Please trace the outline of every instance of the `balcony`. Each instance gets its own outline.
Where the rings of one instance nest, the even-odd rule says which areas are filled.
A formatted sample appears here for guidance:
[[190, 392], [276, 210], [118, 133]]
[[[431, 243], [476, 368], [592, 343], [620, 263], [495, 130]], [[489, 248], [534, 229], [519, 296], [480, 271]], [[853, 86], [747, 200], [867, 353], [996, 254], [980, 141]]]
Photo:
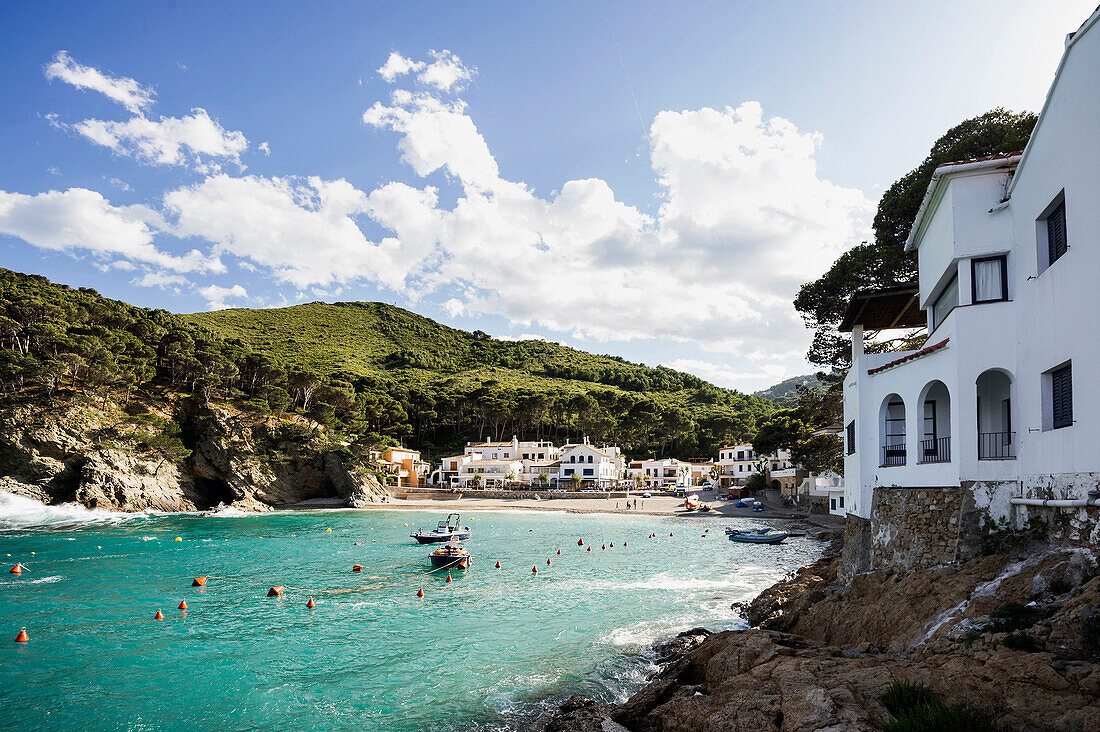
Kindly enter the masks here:
[[933, 439], [922, 440], [920, 444], [919, 463], [931, 463], [950, 462], [951, 458], [950, 447], [950, 436]]
[[881, 447], [881, 458], [880, 467], [887, 467], [902, 466], [906, 464], [906, 449], [904, 444], [896, 444], [892, 445], [885, 445]]
[[992, 432], [978, 434], [978, 460], [1000, 460], [1015, 459], [1014, 448], [1014, 432]]

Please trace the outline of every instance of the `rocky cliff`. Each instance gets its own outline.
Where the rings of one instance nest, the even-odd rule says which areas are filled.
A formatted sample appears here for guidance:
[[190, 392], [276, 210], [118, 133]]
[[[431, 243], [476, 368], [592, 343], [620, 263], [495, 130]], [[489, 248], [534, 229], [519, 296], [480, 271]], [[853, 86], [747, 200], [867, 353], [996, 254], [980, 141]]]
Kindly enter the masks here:
[[[1015, 553], [987, 556], [964, 564], [901, 574], [880, 572], [858, 575], [849, 583], [837, 578], [838, 559], [835, 551], [775, 586], [741, 610], [755, 628], [713, 634], [676, 659], [625, 704], [606, 706], [575, 697], [545, 727], [560, 732], [615, 730], [675, 732], [693, 730], [875, 730], [879, 729], [1100, 730], [1100, 580], [1097, 554], [1090, 547], [1031, 544]], [[915, 726], [903, 726], [890, 710], [889, 693], [915, 685], [933, 700], [939, 721], [924, 716]]]
[[341, 445], [316, 424], [241, 411], [229, 404], [203, 405], [194, 399], [158, 394], [156, 399], [133, 398], [124, 405], [76, 397], [47, 404], [35, 401], [5, 402], [0, 409], [0, 489], [50, 503], [76, 502], [86, 506], [130, 511], [145, 510], [178, 511], [203, 510], [225, 504], [256, 512], [319, 497], [339, 497], [352, 506], [379, 500], [386, 492], [355, 446]]

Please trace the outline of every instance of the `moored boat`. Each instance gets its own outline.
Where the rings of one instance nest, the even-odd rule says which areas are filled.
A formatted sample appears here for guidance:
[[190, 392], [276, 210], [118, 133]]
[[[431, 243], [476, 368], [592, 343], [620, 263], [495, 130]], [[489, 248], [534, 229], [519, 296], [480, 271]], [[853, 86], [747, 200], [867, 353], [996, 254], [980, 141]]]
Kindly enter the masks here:
[[460, 527], [460, 513], [450, 513], [446, 520], [440, 521], [435, 529], [428, 531], [421, 530], [409, 535], [421, 544], [438, 543], [449, 541], [452, 537], [461, 540], [466, 540], [470, 538], [471, 534], [469, 527]]
[[765, 544], [776, 544], [780, 543], [788, 537], [788, 533], [768, 528], [760, 528], [753, 530], [739, 530], [728, 526], [725, 531], [731, 541], [742, 543]]
[[471, 561], [470, 552], [460, 547], [457, 538], [451, 538], [446, 545], [435, 550], [428, 555], [434, 568], [463, 569], [469, 568]]

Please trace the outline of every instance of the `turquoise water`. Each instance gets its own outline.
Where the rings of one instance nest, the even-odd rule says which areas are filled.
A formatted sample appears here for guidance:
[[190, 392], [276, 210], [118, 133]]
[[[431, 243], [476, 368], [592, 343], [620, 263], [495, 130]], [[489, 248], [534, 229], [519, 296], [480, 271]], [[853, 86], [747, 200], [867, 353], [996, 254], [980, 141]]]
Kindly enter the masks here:
[[[7, 495], [0, 497], [0, 560], [28, 566], [23, 576], [0, 575], [0, 635], [0, 690], [3, 727], [48, 729], [315, 729], [416, 730], [518, 729], [553, 700], [575, 692], [605, 700], [625, 699], [652, 671], [644, 653], [654, 641], [698, 624], [718, 629], [739, 625], [730, 603], [746, 599], [819, 553], [815, 542], [798, 538], [776, 547], [732, 544], [721, 533], [728, 520], [480, 511], [462, 516], [472, 528], [473, 567], [465, 572], [430, 574], [427, 552], [407, 536], [415, 528], [432, 526], [445, 512], [323, 511], [244, 515], [230, 509], [217, 516], [161, 515], [126, 517], [74, 508], [49, 508]], [[287, 585], [284, 597], [266, 598], [270, 585]], [[21, 626], [27, 626], [30, 643], [11, 642]], [[210, 575], [206, 588], [191, 588], [192, 577]]]

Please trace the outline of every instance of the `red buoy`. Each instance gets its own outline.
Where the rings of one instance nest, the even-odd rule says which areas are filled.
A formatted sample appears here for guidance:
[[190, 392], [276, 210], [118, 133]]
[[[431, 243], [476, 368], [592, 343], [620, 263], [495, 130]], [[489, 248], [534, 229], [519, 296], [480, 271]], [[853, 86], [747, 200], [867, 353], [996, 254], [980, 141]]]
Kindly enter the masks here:
[[192, 583], [192, 587], [201, 587], [206, 585], [208, 577], [204, 576], [205, 577], [200, 577], [194, 578]]
[[589, 546], [588, 548], [587, 546], [587, 551], [591, 552], [591, 546]]
[[559, 550], [561, 549], [557, 550], [557, 554], [559, 555], [561, 554], [561, 550]]
[[583, 539], [578, 539], [578, 543], [577, 541], [578, 546], [583, 546], [584, 544]]
[[449, 583], [453, 581], [452, 577], [450, 573], [448, 573], [448, 574], [445, 581]]
[[179, 604], [178, 609], [183, 610], [187, 610], [188, 606], [185, 600], [184, 600]]
[[315, 607], [315, 603], [313, 598], [312, 597], [306, 602], [306, 607], [311, 609]]
[[162, 620], [165, 618], [160, 610], [158, 610], [155, 615], [154, 618], [156, 620]]
[[532, 572], [535, 573], [539, 572], [538, 571], [537, 565], [532, 567]]
[[671, 538], [673, 535], [673, 534], [671, 531], [669, 535], [670, 535]]
[[610, 545], [611, 548], [615, 547], [614, 546], [613, 542], [611, 542]]
[[354, 572], [361, 572], [362, 570], [362, 566], [358, 564], [354, 564], [356, 565], [353, 565], [352, 570]]
[[627, 542], [625, 540], [623, 543], [624, 548], [625, 547], [627, 546]]
[[706, 537], [706, 533], [704, 533], [700, 535], [702, 536], [700, 537], [704, 538]]
[[601, 544], [601, 549], [604, 550], [606, 550], [606, 544], [602, 545]]
[[547, 565], [549, 565], [551, 564], [551, 560], [549, 557], [546, 562]]
[[272, 586], [266, 596], [270, 597], [281, 596], [285, 590], [285, 586]]
[[499, 569], [500, 567], [501, 569], [501, 565], [499, 561], [497, 561], [495, 566]]
[[10, 573], [18, 575], [22, 574], [23, 569], [21, 564], [17, 563], [15, 566], [10, 569]]
[[420, 588], [417, 593], [417, 597], [424, 597], [424, 592], [422, 588]]
[[14, 638], [15, 642], [29, 642], [29, 637], [26, 631], [25, 627], [22, 627], [15, 639]]

